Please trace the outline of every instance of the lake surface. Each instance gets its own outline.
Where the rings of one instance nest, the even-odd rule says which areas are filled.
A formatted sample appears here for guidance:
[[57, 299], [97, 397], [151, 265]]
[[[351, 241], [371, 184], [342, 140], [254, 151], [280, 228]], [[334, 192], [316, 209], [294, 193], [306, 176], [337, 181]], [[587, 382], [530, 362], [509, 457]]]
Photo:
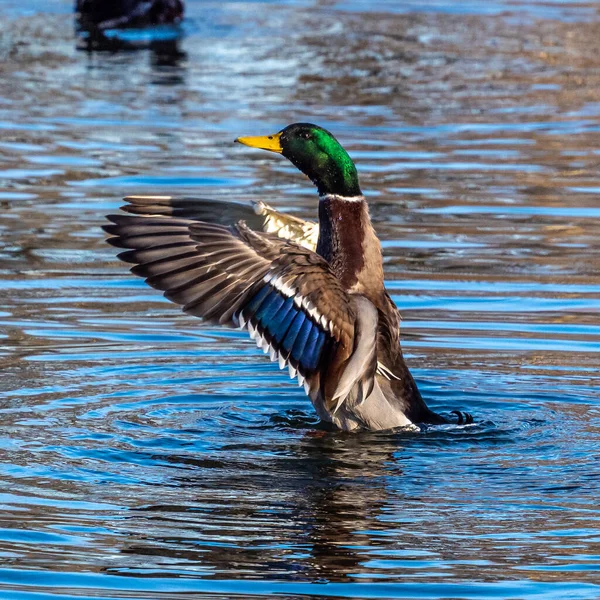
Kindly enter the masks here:
[[[180, 57], [168, 58], [149, 51], [89, 55], [75, 49], [70, 2], [63, 0], [0, 1], [0, 595], [3, 600], [246, 598], [599, 598], [600, 592], [600, 8], [597, 3], [501, 0], [480, 1], [368, 2], [187, 2], [189, 19]], [[238, 135], [270, 134], [299, 119], [315, 122], [333, 131], [355, 159], [385, 251], [388, 288], [403, 313], [403, 347], [428, 405], [438, 411], [465, 410], [475, 415], [474, 425], [433, 427], [419, 433], [340, 434], [320, 431], [308, 399], [239, 332], [206, 326], [181, 312], [118, 263], [100, 228], [127, 193], [172, 193], [268, 202], [300, 216], [315, 217], [318, 197], [309, 182], [283, 158], [231, 144]]]

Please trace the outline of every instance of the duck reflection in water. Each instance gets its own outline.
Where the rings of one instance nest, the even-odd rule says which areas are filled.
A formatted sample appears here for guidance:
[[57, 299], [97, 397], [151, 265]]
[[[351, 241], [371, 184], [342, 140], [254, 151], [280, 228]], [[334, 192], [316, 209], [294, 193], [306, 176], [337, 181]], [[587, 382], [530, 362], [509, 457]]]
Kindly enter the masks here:
[[[183, 21], [184, 11], [184, 5], [182, 0], [76, 0], [75, 8], [76, 14], [76, 29], [80, 37], [84, 42], [84, 48], [88, 50], [112, 50], [131, 49], [140, 45], [129, 38], [108, 34], [117, 30], [138, 29], [163, 26], [178, 26]], [[175, 29], [169, 32], [163, 32], [153, 40], [149, 42], [150, 46], [176, 46], [177, 39], [182, 34]]]
[[[385, 530], [386, 507], [398, 500], [387, 497], [398, 492], [389, 488], [401, 473], [402, 434], [385, 432], [350, 435], [333, 434], [323, 431], [311, 431], [274, 451], [285, 455], [275, 459], [272, 452], [245, 443], [247, 463], [240, 456], [239, 444], [224, 444], [212, 459], [172, 454], [167, 460], [180, 473], [187, 468], [187, 476], [170, 479], [168, 488], [176, 487], [178, 500], [171, 503], [151, 504], [135, 509], [126, 520], [128, 541], [108, 572], [132, 574], [138, 566], [163, 568], [166, 563], [206, 575], [250, 572], [272, 579], [302, 581], [350, 581], [358, 577], [365, 583], [373, 571], [365, 565], [377, 531]], [[376, 536], [378, 546], [388, 540]], [[236, 455], [241, 459], [233, 464], [231, 457]]]
[[[299, 574], [311, 580], [332, 581], [344, 581], [353, 580], [358, 576], [363, 583], [369, 581], [370, 569], [363, 566], [369, 559], [368, 550], [373, 544], [372, 532], [387, 528], [381, 518], [388, 503], [390, 477], [401, 475], [401, 468], [397, 454], [402, 452], [399, 434], [379, 433], [355, 436], [347, 436], [325, 435], [321, 437], [310, 435], [305, 438], [300, 459], [305, 468], [304, 480], [300, 477], [294, 481], [298, 503], [295, 516], [302, 525], [298, 537], [307, 548], [307, 558]], [[297, 468], [298, 461], [294, 460], [290, 462], [290, 468]]]

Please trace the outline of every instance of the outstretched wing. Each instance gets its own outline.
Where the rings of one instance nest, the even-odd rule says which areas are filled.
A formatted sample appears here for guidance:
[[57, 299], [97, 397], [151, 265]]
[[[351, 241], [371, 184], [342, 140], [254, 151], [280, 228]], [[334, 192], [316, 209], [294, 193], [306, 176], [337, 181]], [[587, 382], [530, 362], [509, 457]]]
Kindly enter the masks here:
[[252, 230], [272, 233], [283, 239], [287, 239], [295, 242], [310, 250], [315, 251], [319, 232], [318, 223], [301, 219], [297, 217], [280, 212], [261, 201], [253, 202], [252, 205], [229, 201], [217, 201], [209, 199], [186, 197], [162, 196], [131, 196], [124, 199], [129, 203], [121, 209], [132, 214], [171, 216], [203, 221], [215, 224], [228, 225], [243, 220]]
[[167, 298], [182, 306], [184, 311], [210, 321], [244, 327], [273, 360], [278, 359], [281, 367], [288, 366], [292, 377], [298, 375], [312, 399], [319, 392], [326, 402], [339, 402], [338, 382], [347, 388], [348, 373], [344, 374], [355, 348], [356, 301], [347, 294], [325, 260], [313, 252], [299, 245], [271, 235], [253, 231], [242, 222], [230, 227], [174, 216], [154, 216], [152, 212], [150, 216], [114, 215], [108, 217], [113, 224], [103, 227], [113, 237], [108, 240], [112, 245], [128, 249], [118, 257], [134, 265], [132, 272], [145, 278], [148, 284], [164, 292]]

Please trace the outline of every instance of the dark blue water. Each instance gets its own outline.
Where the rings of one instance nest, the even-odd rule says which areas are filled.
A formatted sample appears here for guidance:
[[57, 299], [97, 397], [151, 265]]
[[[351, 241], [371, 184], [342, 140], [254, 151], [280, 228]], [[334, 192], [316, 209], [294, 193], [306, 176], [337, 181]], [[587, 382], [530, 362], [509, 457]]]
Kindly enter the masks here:
[[[151, 51], [91, 55], [76, 50], [68, 0], [0, 2], [0, 596], [3, 600], [243, 598], [600, 598], [600, 204], [600, 93], [600, 13], [597, 3], [501, 0], [486, 2], [366, 2], [187, 2], [189, 19], [181, 56], [169, 58]], [[339, 434], [321, 431], [305, 396], [239, 332], [205, 326], [182, 313], [131, 275], [106, 244], [100, 226], [127, 193], [176, 193], [267, 202], [304, 217], [315, 217], [317, 197], [309, 182], [282, 158], [232, 145], [235, 136], [270, 133], [298, 119], [314, 121], [332, 130], [355, 157], [385, 251], [388, 286], [404, 317], [402, 332], [408, 361], [429, 404], [438, 411], [467, 410], [476, 417], [475, 425], [434, 427], [420, 433]]]

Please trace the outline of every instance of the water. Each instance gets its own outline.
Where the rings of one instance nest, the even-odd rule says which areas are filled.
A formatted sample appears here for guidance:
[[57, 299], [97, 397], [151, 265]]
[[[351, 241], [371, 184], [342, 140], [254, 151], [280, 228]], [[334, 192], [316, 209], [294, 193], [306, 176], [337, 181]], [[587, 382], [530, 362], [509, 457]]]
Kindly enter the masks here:
[[[0, 598], [12, 600], [191, 598], [596, 598], [600, 596], [600, 393], [600, 234], [598, 134], [600, 130], [598, 5], [590, 2], [492, 1], [384, 2], [375, 11], [369, 2], [188, 2], [189, 34], [182, 46], [185, 56], [170, 58], [148, 51], [88, 56], [75, 50], [68, 0], [0, 2], [0, 419]], [[334, 131], [356, 160], [386, 254], [386, 273], [391, 294], [403, 312], [403, 339], [408, 361], [430, 406], [438, 411], [467, 410], [477, 418], [473, 426], [432, 428], [422, 433], [339, 434], [320, 431], [306, 397], [239, 332], [205, 326], [184, 314], [127, 272], [99, 228], [127, 193], [171, 193], [265, 201], [301, 216], [314, 217], [317, 197], [310, 183], [281, 158], [231, 144], [235, 136], [271, 133], [296, 120], [312, 120]]]

